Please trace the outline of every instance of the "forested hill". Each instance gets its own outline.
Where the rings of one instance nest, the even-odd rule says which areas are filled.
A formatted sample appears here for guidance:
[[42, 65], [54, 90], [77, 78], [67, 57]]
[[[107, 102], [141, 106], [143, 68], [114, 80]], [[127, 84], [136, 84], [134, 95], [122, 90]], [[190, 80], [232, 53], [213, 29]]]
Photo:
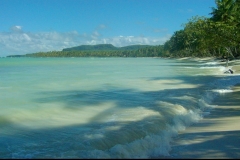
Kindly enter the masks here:
[[42, 52], [32, 53], [24, 55], [12, 55], [6, 57], [156, 57], [165, 56], [163, 50], [163, 45], [153, 46], [155, 45], [133, 45], [122, 47], [116, 47], [111, 44], [99, 44], [97, 45], [84, 45], [76, 47], [68, 48], [64, 49], [61, 51], [56, 51]]
[[62, 51], [109, 51], [126, 50], [137, 50], [143, 48], [149, 47], [152, 45], [133, 45], [122, 47], [116, 47], [111, 44], [99, 44], [95, 45], [82, 45], [74, 47], [68, 48], [63, 49]]

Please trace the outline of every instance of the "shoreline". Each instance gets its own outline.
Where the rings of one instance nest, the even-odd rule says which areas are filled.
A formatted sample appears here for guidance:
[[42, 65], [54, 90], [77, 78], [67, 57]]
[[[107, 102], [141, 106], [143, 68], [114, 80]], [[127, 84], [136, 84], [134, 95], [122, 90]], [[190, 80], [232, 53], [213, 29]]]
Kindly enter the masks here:
[[[240, 82], [237, 82], [235, 86], [232, 87], [232, 92], [221, 94], [211, 103], [217, 106], [213, 109], [212, 109], [209, 115], [205, 115], [203, 119], [196, 123], [191, 126], [187, 127], [184, 131], [179, 132], [177, 136], [173, 138], [172, 147], [170, 152], [170, 156], [166, 156], [165, 158], [176, 159], [190, 158], [199, 159], [205, 159], [209, 158], [214, 159], [227, 159], [240, 158], [240, 94]], [[232, 74], [236, 74], [240, 76], [240, 60], [232, 60], [234, 61], [229, 61], [227, 69], [231, 69], [235, 72]], [[223, 65], [227, 62], [224, 62]]]

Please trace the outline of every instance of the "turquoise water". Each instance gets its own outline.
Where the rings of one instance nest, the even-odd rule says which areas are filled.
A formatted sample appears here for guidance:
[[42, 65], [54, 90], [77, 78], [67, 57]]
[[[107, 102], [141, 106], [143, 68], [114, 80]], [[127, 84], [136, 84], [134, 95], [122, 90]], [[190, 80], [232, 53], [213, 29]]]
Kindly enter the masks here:
[[157, 58], [0, 58], [0, 153], [0, 158], [152, 158], [169, 155], [171, 148], [171, 139], [179, 131], [203, 118], [205, 114], [209, 113], [214, 106], [211, 102], [218, 94], [228, 90], [239, 80], [238, 76], [222, 74], [224, 67], [214, 62], [165, 59]]

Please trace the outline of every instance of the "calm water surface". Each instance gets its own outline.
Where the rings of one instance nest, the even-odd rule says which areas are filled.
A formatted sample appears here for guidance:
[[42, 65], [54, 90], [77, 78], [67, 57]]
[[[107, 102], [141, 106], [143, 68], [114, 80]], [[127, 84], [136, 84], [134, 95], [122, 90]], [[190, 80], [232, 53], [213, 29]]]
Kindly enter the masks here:
[[177, 132], [198, 121], [215, 106], [210, 103], [218, 94], [228, 90], [236, 81], [236, 77], [223, 75], [223, 67], [214, 62], [181, 60], [154, 58], [0, 58], [0, 158], [151, 158], [168, 155], [171, 148], [170, 142], [172, 137], [177, 135]]

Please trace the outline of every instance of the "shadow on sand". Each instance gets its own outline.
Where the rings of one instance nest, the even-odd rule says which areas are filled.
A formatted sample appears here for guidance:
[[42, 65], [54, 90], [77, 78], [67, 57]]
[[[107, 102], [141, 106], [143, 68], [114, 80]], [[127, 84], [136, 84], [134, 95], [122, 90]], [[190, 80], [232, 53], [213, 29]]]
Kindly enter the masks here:
[[178, 136], [173, 143], [173, 150], [170, 152], [171, 156], [166, 158], [186, 158], [203, 159], [207, 158], [214, 159], [220, 159], [224, 158], [231, 159], [240, 158], [240, 131], [238, 122], [240, 119], [240, 92], [239, 90], [232, 93], [227, 93], [218, 97], [213, 103], [219, 106], [210, 113], [202, 122], [195, 124], [187, 129], [187, 130]]

